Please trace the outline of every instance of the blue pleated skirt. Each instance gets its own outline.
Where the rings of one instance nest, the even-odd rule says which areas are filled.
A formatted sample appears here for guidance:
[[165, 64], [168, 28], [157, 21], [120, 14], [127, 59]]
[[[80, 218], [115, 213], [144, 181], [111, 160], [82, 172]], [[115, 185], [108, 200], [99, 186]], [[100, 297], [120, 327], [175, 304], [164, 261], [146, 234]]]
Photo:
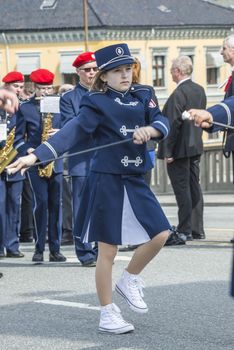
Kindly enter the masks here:
[[171, 227], [161, 207], [150, 188], [146, 183], [142, 175], [120, 175], [91, 172], [87, 179], [82, 196], [81, 204], [76, 223], [76, 231], [84, 243], [89, 242], [103, 242], [114, 245], [131, 244], [141, 244], [148, 241], [161, 232], [170, 229]]

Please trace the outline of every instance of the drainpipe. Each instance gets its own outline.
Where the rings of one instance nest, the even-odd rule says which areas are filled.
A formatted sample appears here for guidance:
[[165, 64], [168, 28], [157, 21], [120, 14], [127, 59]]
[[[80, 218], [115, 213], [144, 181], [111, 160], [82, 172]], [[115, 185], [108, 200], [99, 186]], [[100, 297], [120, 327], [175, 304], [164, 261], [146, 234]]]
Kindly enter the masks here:
[[83, 15], [84, 29], [85, 45], [85, 51], [88, 51], [88, 11], [87, 0], [83, 0]]
[[6, 62], [7, 72], [9, 72], [10, 68], [9, 69], [10, 63], [10, 58], [9, 45], [8, 41], [4, 32], [1, 33], [5, 46], [6, 58]]

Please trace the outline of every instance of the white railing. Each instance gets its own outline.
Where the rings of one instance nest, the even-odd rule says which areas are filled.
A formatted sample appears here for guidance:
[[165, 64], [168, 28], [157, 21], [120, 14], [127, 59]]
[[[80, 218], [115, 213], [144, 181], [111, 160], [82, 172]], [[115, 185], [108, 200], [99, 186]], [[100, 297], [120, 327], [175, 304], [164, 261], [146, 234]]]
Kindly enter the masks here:
[[[224, 157], [222, 151], [221, 146], [207, 145], [204, 150], [204, 153], [201, 158], [200, 173], [200, 178], [202, 190], [205, 192], [232, 192], [234, 193], [233, 174], [232, 155], [229, 159]], [[172, 193], [173, 191], [167, 174], [166, 165], [163, 160], [157, 160], [155, 168], [152, 171], [151, 185], [156, 193]]]

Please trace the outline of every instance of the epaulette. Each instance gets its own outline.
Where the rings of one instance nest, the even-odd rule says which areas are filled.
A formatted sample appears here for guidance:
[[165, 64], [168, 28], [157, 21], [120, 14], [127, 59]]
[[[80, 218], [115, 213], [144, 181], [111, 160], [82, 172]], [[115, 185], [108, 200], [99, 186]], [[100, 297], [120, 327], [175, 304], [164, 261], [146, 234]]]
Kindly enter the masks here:
[[62, 93], [61, 97], [62, 97], [68, 94], [68, 93], [72, 93], [70, 92], [74, 91], [74, 89], [69, 89], [71, 90], [68, 90], [63, 93]]
[[135, 84], [131, 86], [130, 90], [131, 92], [146, 91], [150, 91], [154, 88], [153, 87], [146, 85], [142, 85]]
[[105, 94], [105, 92], [103, 91], [91, 91], [87, 94], [90, 96], [100, 94]]

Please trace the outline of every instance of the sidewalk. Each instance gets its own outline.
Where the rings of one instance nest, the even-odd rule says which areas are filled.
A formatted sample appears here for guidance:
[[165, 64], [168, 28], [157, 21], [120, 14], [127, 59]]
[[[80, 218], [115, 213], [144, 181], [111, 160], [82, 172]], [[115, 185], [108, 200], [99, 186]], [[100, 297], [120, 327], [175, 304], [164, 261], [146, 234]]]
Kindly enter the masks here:
[[[204, 203], [205, 206], [234, 206], [234, 193], [229, 193], [231, 194], [226, 193], [210, 194], [203, 193]], [[162, 206], [176, 206], [176, 202], [174, 194], [156, 194], [156, 196], [159, 202]]]
[[[208, 213], [206, 217], [204, 215], [204, 227], [206, 235], [206, 240], [195, 240], [187, 243], [186, 245], [191, 246], [197, 245], [202, 246], [206, 246], [212, 244], [219, 245], [230, 246], [230, 241], [234, 236], [234, 226], [227, 225], [222, 221], [218, 223], [213, 215], [213, 222], [209, 216], [213, 211], [223, 213], [228, 212], [231, 216], [229, 221], [233, 223], [234, 213], [234, 193], [227, 193], [211, 194], [203, 193], [204, 201], [204, 209], [208, 208], [207, 209]], [[172, 212], [177, 214], [177, 206], [174, 194], [160, 194], [156, 196], [158, 200], [165, 212], [171, 214]], [[175, 224], [177, 222], [172, 222]]]

